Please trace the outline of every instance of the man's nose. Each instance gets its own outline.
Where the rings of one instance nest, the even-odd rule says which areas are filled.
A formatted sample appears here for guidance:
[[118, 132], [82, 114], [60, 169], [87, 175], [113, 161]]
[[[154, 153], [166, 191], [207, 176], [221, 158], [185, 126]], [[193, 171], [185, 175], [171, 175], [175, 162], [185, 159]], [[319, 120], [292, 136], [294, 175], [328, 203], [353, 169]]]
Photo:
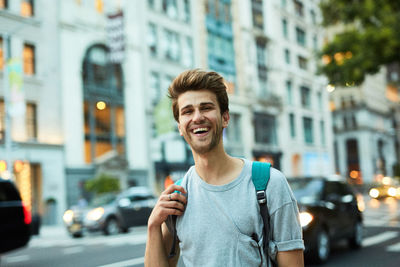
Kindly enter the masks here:
[[199, 122], [203, 120], [204, 118], [203, 114], [201, 114], [203, 113], [199, 111], [201, 110], [195, 110], [193, 116], [193, 121], [195, 122]]

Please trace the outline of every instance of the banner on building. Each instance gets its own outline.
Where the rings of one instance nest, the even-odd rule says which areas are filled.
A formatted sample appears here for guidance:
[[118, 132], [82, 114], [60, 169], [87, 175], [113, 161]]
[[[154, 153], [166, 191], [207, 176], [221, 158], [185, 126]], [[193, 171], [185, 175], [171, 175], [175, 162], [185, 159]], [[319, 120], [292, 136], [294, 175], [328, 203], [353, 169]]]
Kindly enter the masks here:
[[13, 58], [8, 61], [7, 68], [8, 66], [9, 80], [10, 96], [9, 103], [10, 105], [9, 110], [9, 114], [13, 117], [24, 116], [26, 107], [25, 104], [25, 93], [23, 87], [23, 76], [22, 63], [21, 59], [17, 58]]
[[123, 15], [122, 11], [115, 14], [108, 15], [106, 30], [107, 34], [107, 39], [109, 50], [109, 58], [110, 62], [118, 64], [122, 63], [124, 58], [125, 43], [124, 38], [124, 32]]

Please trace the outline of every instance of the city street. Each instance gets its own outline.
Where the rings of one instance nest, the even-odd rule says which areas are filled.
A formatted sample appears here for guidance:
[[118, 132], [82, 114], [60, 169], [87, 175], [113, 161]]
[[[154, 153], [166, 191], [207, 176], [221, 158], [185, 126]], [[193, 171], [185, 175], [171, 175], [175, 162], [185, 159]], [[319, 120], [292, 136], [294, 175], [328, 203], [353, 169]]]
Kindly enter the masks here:
[[[79, 239], [71, 239], [62, 227], [43, 227], [41, 235], [32, 239], [28, 247], [3, 255], [0, 266], [15, 267], [30, 266], [35, 267], [72, 266], [76, 267], [101, 266], [106, 267], [143, 266], [146, 237], [146, 227], [132, 228], [129, 233], [115, 236], [105, 236], [98, 234], [92, 234]], [[380, 200], [371, 200], [365, 195], [366, 209], [364, 213], [365, 221], [363, 248], [356, 251], [350, 250], [342, 243], [335, 245], [328, 263], [321, 266], [361, 266], [365, 267], [372, 266], [397, 266], [400, 261], [400, 201], [392, 199]]]

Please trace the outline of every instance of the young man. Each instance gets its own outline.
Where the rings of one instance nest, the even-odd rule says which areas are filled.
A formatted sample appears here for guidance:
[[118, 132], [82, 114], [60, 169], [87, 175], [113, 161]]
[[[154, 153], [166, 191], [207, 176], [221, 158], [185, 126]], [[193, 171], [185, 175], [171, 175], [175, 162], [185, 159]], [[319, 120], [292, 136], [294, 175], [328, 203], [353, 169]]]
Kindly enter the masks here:
[[[219, 74], [196, 69], [183, 72], [174, 80], [169, 88], [169, 95], [172, 100], [173, 113], [180, 133], [191, 147], [195, 165], [191, 167], [182, 180], [181, 186], [172, 185], [162, 193], [148, 220], [148, 237], [145, 255], [145, 266], [176, 266], [180, 252], [185, 266], [267, 266], [267, 260], [274, 258], [279, 266], [303, 266], [303, 252], [304, 246], [296, 201], [282, 173], [271, 167], [271, 177], [266, 191], [270, 216], [270, 225], [272, 240], [269, 241], [269, 256], [264, 255], [262, 247], [262, 234], [263, 222], [261, 217], [253, 183], [251, 179], [251, 161], [229, 156], [224, 149], [222, 139], [222, 130], [228, 126], [229, 118], [228, 98], [224, 81]], [[166, 224], [167, 217], [177, 215], [176, 226], [178, 241], [176, 245], [178, 252], [172, 259], [168, 257], [173, 241], [171, 232], [172, 226]]]

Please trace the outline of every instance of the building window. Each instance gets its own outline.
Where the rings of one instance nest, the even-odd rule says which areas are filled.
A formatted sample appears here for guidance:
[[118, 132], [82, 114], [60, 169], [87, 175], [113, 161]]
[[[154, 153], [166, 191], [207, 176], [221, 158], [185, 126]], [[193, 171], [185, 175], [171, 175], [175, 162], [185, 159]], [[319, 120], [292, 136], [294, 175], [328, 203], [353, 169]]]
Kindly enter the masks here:
[[190, 1], [188, 0], [183, 0], [183, 8], [184, 6], [183, 13], [183, 21], [187, 22], [188, 23], [190, 22], [191, 18], [190, 5]]
[[302, 107], [310, 109], [311, 107], [311, 93], [309, 88], [304, 86], [302, 86], [300, 87], [301, 95], [301, 99]]
[[311, 10], [310, 12], [311, 18], [311, 22], [315, 25], [317, 23], [316, 18], [316, 14], [314, 10]]
[[8, 7], [8, 0], [0, 0], [0, 9], [7, 9]]
[[320, 111], [323, 111], [322, 95], [322, 94], [323, 93], [319, 92], [317, 93], [318, 103], [318, 107]]
[[307, 59], [301, 56], [298, 56], [298, 65], [300, 69], [307, 70], [307, 66], [308, 64]]
[[288, 23], [286, 19], [282, 19], [282, 30], [284, 38], [287, 39], [289, 38], [288, 27]]
[[321, 120], [320, 123], [320, 128], [321, 140], [321, 144], [324, 145], [326, 144], [325, 129], [324, 121]]
[[154, 10], [155, 8], [155, 0], [147, 0], [148, 6], [149, 8]]
[[313, 142], [313, 123], [312, 119], [307, 117], [303, 117], [303, 122], [304, 136], [304, 140], [306, 144], [312, 144]]
[[287, 98], [288, 104], [292, 105], [293, 103], [293, 96], [292, 87], [292, 83], [289, 79], [287, 82], [286, 80], [286, 84]]
[[0, 144], [3, 144], [5, 139], [5, 109], [4, 100], [0, 100]]
[[26, 131], [28, 140], [36, 140], [37, 138], [37, 109], [36, 104], [32, 103], [27, 103], [26, 110]]
[[161, 90], [160, 83], [160, 76], [159, 74], [155, 72], [151, 72], [150, 77], [150, 87], [149, 85], [150, 91], [150, 99], [153, 105], [156, 105], [159, 101], [161, 97], [161, 93], [160, 88]]
[[164, 58], [177, 62], [179, 62], [180, 58], [180, 50], [179, 37], [177, 33], [168, 30], [164, 30], [164, 34], [163, 36], [164, 38], [162, 43], [163, 45], [163, 52]]
[[290, 129], [291, 136], [293, 139], [296, 135], [295, 118], [295, 115], [293, 114], [289, 114], [289, 117]]
[[24, 44], [23, 53], [23, 64], [24, 74], [27, 75], [34, 75], [35, 73], [35, 48], [33, 45], [29, 44]]
[[303, 3], [297, 0], [294, 0], [294, 4], [295, 10], [296, 15], [303, 17], [304, 15], [304, 8]]
[[253, 23], [254, 27], [262, 30], [264, 25], [263, 26], [264, 22], [263, 16], [262, 1], [260, 0], [252, 0], [252, 7]]
[[167, 14], [167, 16], [173, 19], [176, 19], [178, 14], [177, 5], [176, 0], [162, 0], [162, 9], [165, 14]]
[[285, 62], [288, 64], [290, 64], [291, 60], [290, 59], [290, 53], [289, 49], [285, 49], [284, 51], [285, 57]]
[[242, 142], [241, 131], [241, 118], [240, 114], [237, 114], [234, 113], [230, 114], [230, 127], [226, 128], [226, 135], [228, 142], [229, 143], [233, 143], [238, 144]]
[[157, 30], [155, 25], [151, 23], [150, 23], [148, 27], [148, 30], [147, 41], [150, 53], [153, 57], [156, 57], [157, 53], [157, 42], [158, 44], [157, 37]]
[[298, 27], [296, 27], [296, 39], [298, 44], [302, 46], [306, 46], [306, 42], [305, 31], [302, 29]]
[[193, 45], [192, 38], [188, 36], [186, 36], [183, 41], [183, 48], [182, 53], [183, 55], [182, 60], [182, 64], [186, 67], [193, 67], [194, 62], [193, 55]]
[[318, 39], [317, 35], [314, 35], [313, 38], [313, 46], [314, 50], [317, 50], [318, 48]]
[[267, 72], [266, 55], [266, 51], [265, 42], [261, 40], [257, 40], [256, 42], [257, 62], [258, 72], [258, 76], [260, 80], [265, 81], [267, 80]]
[[274, 145], [277, 145], [276, 124], [275, 116], [266, 114], [259, 113], [255, 113], [255, 139], [256, 143]]
[[32, 0], [25, 0], [21, 1], [21, 15], [25, 17], [32, 17], [34, 14], [34, 1]]
[[0, 37], [0, 70], [3, 70], [4, 65], [4, 61], [3, 48], [3, 39], [4, 38]]

